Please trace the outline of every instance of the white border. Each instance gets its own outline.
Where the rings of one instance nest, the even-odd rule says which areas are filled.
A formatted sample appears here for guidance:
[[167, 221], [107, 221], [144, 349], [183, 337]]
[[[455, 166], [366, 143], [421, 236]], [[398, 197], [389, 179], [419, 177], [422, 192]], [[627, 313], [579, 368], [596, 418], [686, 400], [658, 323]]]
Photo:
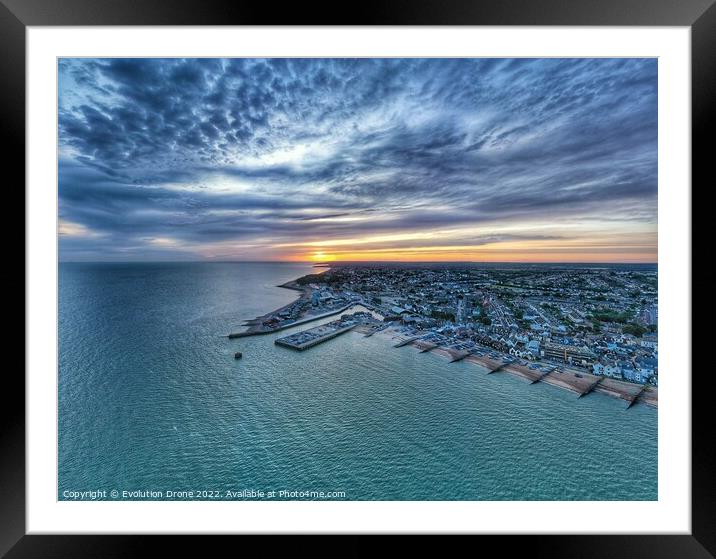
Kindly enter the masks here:
[[[690, 370], [690, 27], [650, 28], [423, 27], [335, 28], [185, 28], [152, 27], [58, 28], [28, 27], [27, 32], [27, 318], [27, 533], [150, 533], [333, 532], [612, 533], [690, 533]], [[659, 283], [660, 305], [659, 500], [654, 502], [57, 502], [56, 472], [57, 273], [56, 224], [56, 58], [61, 57], [139, 56], [328, 56], [397, 56], [659, 57]]]

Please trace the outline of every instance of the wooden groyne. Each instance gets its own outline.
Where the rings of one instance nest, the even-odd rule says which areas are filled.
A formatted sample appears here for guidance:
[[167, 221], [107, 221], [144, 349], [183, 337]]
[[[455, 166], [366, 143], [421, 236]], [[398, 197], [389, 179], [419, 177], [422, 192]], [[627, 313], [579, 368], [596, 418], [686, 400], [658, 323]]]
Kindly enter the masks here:
[[554, 371], [552, 370], [544, 372], [543, 373], [533, 380], [532, 380], [531, 384], [535, 384], [542, 381], [543, 380]]
[[495, 367], [490, 369], [487, 374], [492, 374], [504, 370], [509, 364], [508, 362], [504, 362]]
[[[615, 379], [605, 377], [603, 381], [594, 389], [594, 392], [602, 393], [614, 397], [624, 400], [629, 403], [640, 393], [644, 390], [644, 385], [639, 385]], [[642, 398], [646, 404], [646, 399]]]
[[641, 389], [637, 394], [633, 396], [626, 409], [630, 408], [637, 403], [638, 400], [647, 389], [649, 385], [644, 385]]
[[502, 364], [495, 368], [496, 370], [489, 372], [497, 372], [501, 370], [521, 377], [526, 380], [531, 384], [534, 384], [544, 379], [551, 371], [545, 373], [539, 370], [511, 361]]
[[641, 394], [639, 398], [639, 403], [641, 403], [651, 407], [658, 407], [658, 392], [656, 388], [651, 386], [644, 390]]
[[470, 352], [466, 351], [462, 351], [458, 352], [450, 351], [451, 355], [453, 356], [449, 363], [452, 363], [460, 361], [464, 359], [469, 355], [470, 355]]
[[401, 341], [393, 346], [393, 347], [397, 348], [405, 346], [421, 338], [421, 336], [416, 336]]
[[604, 377], [600, 377], [595, 381], [586, 389], [581, 393], [580, 393], [578, 397], [580, 398], [592, 392], [604, 379]]
[[427, 340], [423, 339], [419, 339], [412, 342], [412, 345], [418, 349], [420, 353], [425, 353], [430, 351], [438, 346], [438, 344]]

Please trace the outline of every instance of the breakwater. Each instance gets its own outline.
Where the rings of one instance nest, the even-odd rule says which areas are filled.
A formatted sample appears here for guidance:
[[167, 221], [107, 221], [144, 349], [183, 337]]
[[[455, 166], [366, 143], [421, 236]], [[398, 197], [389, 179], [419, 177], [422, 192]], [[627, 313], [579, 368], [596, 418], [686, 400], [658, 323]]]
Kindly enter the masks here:
[[355, 306], [364, 306], [360, 303], [353, 302], [334, 310], [316, 315], [308, 316], [296, 321], [273, 328], [266, 328], [262, 329], [256, 328], [250, 328], [243, 332], [231, 333], [226, 336], [230, 339], [259, 335], [271, 334], [324, 318], [339, 314]]
[[273, 342], [278, 345], [301, 351], [322, 343], [351, 330], [356, 327], [358, 323], [353, 321], [334, 321], [311, 329], [296, 333], [286, 337], [277, 339]]

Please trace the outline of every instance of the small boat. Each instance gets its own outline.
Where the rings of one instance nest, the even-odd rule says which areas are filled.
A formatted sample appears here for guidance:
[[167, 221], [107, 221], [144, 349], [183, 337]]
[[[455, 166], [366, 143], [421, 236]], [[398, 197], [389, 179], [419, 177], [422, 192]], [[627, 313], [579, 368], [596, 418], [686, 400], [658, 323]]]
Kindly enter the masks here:
[[242, 356], [242, 352], [236, 352], [234, 356], [235, 359], [240, 359]]

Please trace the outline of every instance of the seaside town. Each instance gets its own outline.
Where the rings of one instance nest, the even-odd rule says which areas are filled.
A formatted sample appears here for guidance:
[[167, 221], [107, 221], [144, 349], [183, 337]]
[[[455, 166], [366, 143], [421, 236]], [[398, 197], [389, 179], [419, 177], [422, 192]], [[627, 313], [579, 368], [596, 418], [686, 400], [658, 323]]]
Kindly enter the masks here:
[[232, 337], [275, 332], [362, 306], [362, 312], [342, 315], [338, 320], [275, 340], [278, 345], [303, 350], [355, 328], [369, 335], [385, 330], [400, 342], [394, 346], [412, 345], [424, 352], [441, 350], [453, 361], [466, 359], [490, 368], [490, 373], [508, 368], [532, 382], [543, 380], [585, 394], [593, 390], [612, 393], [631, 402], [639, 398], [655, 405], [658, 382], [657, 303], [657, 269], [601, 266], [513, 265], [484, 267], [464, 265], [342, 264], [281, 286], [301, 291], [300, 297], [289, 305], [247, 323], [248, 329]]

